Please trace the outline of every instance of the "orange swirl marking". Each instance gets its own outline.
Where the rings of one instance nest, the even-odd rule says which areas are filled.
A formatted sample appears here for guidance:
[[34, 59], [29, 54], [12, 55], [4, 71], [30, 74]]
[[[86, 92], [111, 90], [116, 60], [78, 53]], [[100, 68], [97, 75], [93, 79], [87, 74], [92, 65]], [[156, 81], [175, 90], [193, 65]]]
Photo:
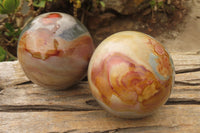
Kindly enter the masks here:
[[171, 65], [169, 58], [170, 58], [164, 47], [158, 42], [152, 39], [148, 39], [148, 40], [147, 44], [152, 47], [153, 53], [157, 56], [158, 56], [157, 62], [158, 64], [157, 69], [159, 73], [165, 77], [167, 77], [167, 76], [172, 74], [173, 71]]
[[138, 102], [142, 103], [149, 99], [156, 96], [159, 104], [159, 99], [163, 99], [163, 96], [157, 95], [156, 94], [160, 94], [165, 95], [165, 93], [160, 93], [160, 91], [164, 91], [163, 85], [159, 81], [154, 75], [151, 71], [148, 70], [143, 66], [139, 64], [130, 58], [120, 53], [114, 53], [114, 54], [106, 56], [104, 59], [100, 64], [95, 64], [92, 69], [91, 76], [92, 81], [96, 87], [98, 89], [102, 99], [107, 105], [110, 105], [110, 98], [114, 95], [118, 97], [122, 101], [127, 104], [131, 105], [135, 105]]
[[57, 13], [52, 13], [50, 14], [49, 14], [46, 16], [42, 18], [41, 19], [40, 21], [44, 24], [48, 25], [51, 24], [56, 24], [57, 21], [63, 17], [59, 14]]
[[46, 59], [50, 56], [55, 55], [56, 55], [60, 52], [57, 49], [58, 45], [59, 45], [57, 41], [54, 39], [53, 32], [52, 34], [49, 30], [40, 28], [41, 29], [39, 29], [35, 31], [25, 32], [21, 38], [19, 44], [23, 46], [25, 50], [32, 54], [33, 57], [45, 60]]
[[163, 46], [158, 42], [152, 39], [148, 39], [148, 40], [147, 44], [152, 47], [152, 48], [156, 55], [164, 55], [166, 52]]
[[28, 31], [23, 34], [20, 40], [19, 45], [33, 56], [33, 57], [44, 60], [48, 59], [51, 56], [71, 56], [77, 58], [83, 59], [87, 61], [89, 61], [90, 58], [94, 49], [93, 42], [90, 36], [86, 34], [78, 37], [74, 40], [72, 41], [67, 41], [64, 39], [59, 37], [55, 37], [53, 33], [48, 30], [48, 29], [41, 28], [34, 31]]
[[52, 13], [48, 15], [44, 18], [62, 18], [62, 16], [60, 14], [56, 13]]

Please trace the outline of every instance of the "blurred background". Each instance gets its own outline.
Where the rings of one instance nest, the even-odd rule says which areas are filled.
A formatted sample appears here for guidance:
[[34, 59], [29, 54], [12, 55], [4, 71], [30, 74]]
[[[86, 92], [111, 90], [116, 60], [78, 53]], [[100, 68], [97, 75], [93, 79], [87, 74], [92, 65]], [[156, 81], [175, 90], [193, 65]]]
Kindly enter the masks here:
[[70, 14], [78, 19], [87, 27], [93, 38], [96, 46], [103, 40], [110, 35], [119, 31], [130, 30], [138, 31], [146, 33], [154, 37], [159, 41], [167, 48], [169, 52], [194, 51], [200, 50], [200, 40], [199, 36], [200, 30], [200, 0], [0, 0], [0, 61], [8, 61], [17, 59], [17, 44], [19, 36], [24, 27], [35, 17], [46, 12], [62, 12]]

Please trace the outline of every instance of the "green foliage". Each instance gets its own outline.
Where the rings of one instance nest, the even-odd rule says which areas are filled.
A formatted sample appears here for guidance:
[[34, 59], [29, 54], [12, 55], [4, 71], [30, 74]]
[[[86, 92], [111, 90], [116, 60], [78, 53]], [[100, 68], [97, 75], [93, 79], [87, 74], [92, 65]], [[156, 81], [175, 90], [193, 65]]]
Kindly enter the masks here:
[[0, 62], [7, 61], [12, 61], [16, 60], [16, 57], [15, 57], [5, 50], [4, 49], [4, 48], [0, 46]]
[[7, 54], [5, 50], [0, 46], [0, 62], [7, 60], [6, 59]]
[[12, 55], [8, 55], [6, 61], [13, 61], [17, 59], [17, 58]]
[[75, 17], [79, 16], [77, 14], [79, 8], [82, 8], [84, 10], [90, 11], [88, 10], [93, 9], [96, 11], [100, 9], [100, 10], [104, 10], [106, 5], [105, 4], [102, 0], [66, 0], [69, 1], [71, 3], [73, 3], [73, 13]]
[[164, 2], [162, 1], [160, 2], [158, 2], [158, 8], [163, 8], [164, 4]]
[[151, 7], [154, 11], [157, 11], [157, 9], [164, 9], [165, 4], [164, 1], [165, 0], [157, 2], [159, 1], [157, 0], [151, 0], [149, 3]]
[[19, 36], [21, 32], [20, 28], [19, 27], [16, 31], [13, 25], [9, 23], [7, 23], [6, 22], [5, 27], [7, 30], [4, 34], [9, 37], [11, 37], [15, 40], [17, 41]]
[[99, 3], [104, 9], [105, 7], [105, 3], [103, 1], [99, 1]]
[[47, 1], [48, 2], [52, 2], [54, 0], [34, 0], [33, 5], [34, 7], [43, 8], [45, 7]]
[[153, 9], [156, 5], [156, 0], [151, 0], [149, 3]]
[[0, 0], [0, 14], [7, 14], [14, 13], [18, 7], [20, 3], [20, 0]]
[[98, 6], [101, 8], [105, 8], [106, 7], [105, 3], [101, 0], [96, 0], [97, 7]]

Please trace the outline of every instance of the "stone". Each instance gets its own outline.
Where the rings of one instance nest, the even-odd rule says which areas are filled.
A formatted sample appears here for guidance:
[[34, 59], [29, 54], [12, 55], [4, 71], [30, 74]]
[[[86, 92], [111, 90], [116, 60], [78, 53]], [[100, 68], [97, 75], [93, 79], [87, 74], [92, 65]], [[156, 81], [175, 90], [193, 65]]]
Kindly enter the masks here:
[[41, 86], [44, 88], [55, 89], [65, 89], [75, 84], [86, 76], [87, 68], [89, 61], [94, 49], [93, 41], [88, 31], [83, 24], [82, 24], [76, 19], [68, 14], [61, 13], [57, 12], [49, 12], [38, 16], [24, 28], [21, 34], [18, 45], [18, 59], [24, 71], [27, 76], [32, 82]]
[[93, 54], [89, 64], [88, 73], [88, 82], [92, 93], [95, 98], [100, 105], [106, 110], [112, 114], [119, 117], [124, 118], [140, 118], [151, 114], [159, 108], [166, 102], [170, 95], [174, 83], [175, 73], [174, 67], [172, 59], [169, 54], [166, 50], [163, 45], [153, 38], [146, 34], [140, 32], [130, 31], [124, 31], [113, 34], [102, 41]]
[[116, 0], [118, 1], [114, 0], [103, 0], [104, 4], [105, 2], [106, 9], [111, 9], [116, 11], [121, 14], [125, 15], [129, 15], [134, 13], [138, 10], [137, 8], [146, 0]]
[[100, 26], [106, 26], [110, 25], [110, 22], [117, 16], [115, 14], [109, 13], [104, 13], [102, 14], [101, 14], [97, 16], [93, 17], [95, 16], [88, 17], [88, 24], [87, 24], [89, 29], [93, 30]]

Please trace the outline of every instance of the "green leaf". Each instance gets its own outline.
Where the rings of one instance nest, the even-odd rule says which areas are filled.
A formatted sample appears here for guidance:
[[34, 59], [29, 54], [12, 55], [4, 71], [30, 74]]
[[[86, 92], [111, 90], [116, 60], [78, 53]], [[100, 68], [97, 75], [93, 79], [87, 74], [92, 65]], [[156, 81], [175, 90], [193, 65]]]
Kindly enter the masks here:
[[11, 36], [10, 33], [7, 32], [3, 33], [7, 36]]
[[17, 59], [16, 57], [12, 56], [11, 56], [6, 60], [9, 61], [13, 61]]
[[8, 23], [5, 23], [5, 24], [6, 30], [7, 28], [10, 32], [14, 32], [14, 28], [12, 24]]
[[162, 1], [160, 2], [158, 2], [158, 8], [162, 8], [164, 6], [164, 2]]
[[19, 0], [4, 0], [3, 3], [4, 8], [8, 10], [15, 10], [19, 2]]
[[0, 3], [1, 7], [0, 5], [0, 12], [3, 14], [8, 14], [14, 12], [15, 12], [15, 11], [18, 7], [20, 3], [20, 0], [1, 0]]
[[46, 0], [43, 0], [39, 1], [35, 1], [33, 2], [33, 6], [41, 8], [44, 8], [46, 4]]
[[0, 62], [5, 61], [7, 54], [5, 50], [0, 46]]
[[18, 8], [20, 4], [20, 0], [15, 0], [16, 2], [16, 6], [15, 4], [16, 8]]
[[53, 0], [36, 0], [33, 2], [33, 6], [40, 8], [44, 8], [46, 4], [46, 2], [53, 2]]
[[105, 8], [105, 3], [102, 1], [100, 1], [100, 5], [104, 8]]
[[152, 0], [148, 3], [150, 4], [152, 8], [156, 5], [156, 0]]
[[[13, 25], [9, 23], [6, 23], [5, 26], [8, 31], [4, 32], [5, 35], [9, 37], [13, 37], [14, 39], [14, 40], [18, 40], [19, 34], [20, 36], [21, 30], [20, 28], [16, 29], [15, 29]], [[16, 38], [17, 38], [17, 39], [16, 39]]]
[[0, 2], [0, 13], [2, 14], [6, 14], [5, 10], [2, 4]]
[[17, 38], [19, 35], [20, 35], [21, 31], [20, 27], [16, 33]]

